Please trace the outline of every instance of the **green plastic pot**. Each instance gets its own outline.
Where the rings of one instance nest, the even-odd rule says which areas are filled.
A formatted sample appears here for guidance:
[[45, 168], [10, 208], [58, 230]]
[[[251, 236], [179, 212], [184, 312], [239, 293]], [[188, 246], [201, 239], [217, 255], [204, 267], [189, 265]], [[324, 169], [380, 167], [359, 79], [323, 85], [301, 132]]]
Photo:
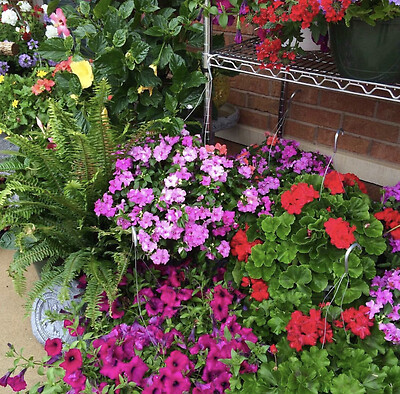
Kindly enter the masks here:
[[360, 20], [352, 20], [348, 28], [344, 22], [329, 25], [330, 42], [331, 52], [337, 67], [339, 73], [345, 78], [371, 81], [388, 84], [400, 83], [400, 18], [396, 18], [388, 21], [378, 22], [375, 26], [371, 26]]

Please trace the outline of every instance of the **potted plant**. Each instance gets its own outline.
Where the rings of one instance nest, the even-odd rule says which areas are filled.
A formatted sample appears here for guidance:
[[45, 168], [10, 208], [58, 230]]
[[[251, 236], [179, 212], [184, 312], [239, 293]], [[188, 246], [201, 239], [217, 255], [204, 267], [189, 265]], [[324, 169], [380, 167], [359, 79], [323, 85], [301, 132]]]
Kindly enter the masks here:
[[[256, 26], [261, 42], [257, 46], [257, 55], [263, 67], [271, 67], [278, 68], [290, 65], [297, 53], [301, 53], [298, 43], [302, 41], [302, 29], [310, 28], [314, 39], [317, 43], [323, 37], [327, 38], [328, 26], [332, 27], [331, 44], [336, 34], [336, 25], [351, 26], [358, 24], [357, 20], [361, 20], [370, 26], [374, 26], [382, 20], [386, 26], [382, 37], [375, 28], [368, 34], [369, 28], [364, 26], [362, 32], [353, 38], [351, 42], [360, 43], [360, 47], [371, 47], [371, 42], [379, 41], [381, 47], [383, 42], [393, 42], [393, 37], [399, 37], [399, 25], [400, 7], [395, 0], [361, 0], [353, 2], [346, 0], [334, 2], [326, 1], [321, 2], [315, 1], [301, 2], [297, 1], [283, 2], [272, 2], [268, 1], [258, 2], [252, 1], [232, 2], [226, 1], [216, 1], [217, 7], [211, 7], [209, 11], [218, 16], [218, 23], [225, 27], [229, 20], [228, 15], [237, 15], [237, 24], [239, 31], [241, 23], [250, 22]], [[354, 78], [371, 79], [386, 82], [394, 82], [399, 79], [398, 70], [398, 58], [388, 56], [389, 75], [380, 77], [376, 75], [378, 66], [374, 66], [374, 74], [363, 73], [349, 75], [349, 71], [345, 76]], [[376, 62], [375, 58], [380, 58], [384, 56], [376, 56], [376, 49], [371, 49], [373, 54], [362, 55], [358, 51], [355, 56], [361, 61], [360, 72], [367, 63]], [[338, 45], [333, 44], [334, 54], [337, 48], [342, 47], [348, 48], [349, 44], [343, 44], [342, 36]], [[399, 46], [397, 41], [391, 51], [397, 54]], [[339, 71], [344, 72], [343, 68], [339, 65]], [[363, 44], [364, 40], [368, 45]]]

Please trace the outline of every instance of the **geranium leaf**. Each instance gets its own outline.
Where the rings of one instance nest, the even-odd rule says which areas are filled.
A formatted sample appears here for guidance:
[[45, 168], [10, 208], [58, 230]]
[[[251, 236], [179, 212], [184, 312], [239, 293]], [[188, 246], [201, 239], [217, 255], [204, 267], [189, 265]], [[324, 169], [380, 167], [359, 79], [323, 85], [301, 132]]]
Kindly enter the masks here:
[[287, 270], [282, 273], [279, 278], [279, 282], [281, 286], [287, 289], [292, 288], [296, 284], [301, 285], [309, 283], [312, 279], [311, 271], [307, 267], [303, 266], [289, 266]]
[[369, 254], [377, 255], [378, 256], [384, 253], [387, 247], [386, 242], [384, 238], [372, 239], [370, 238], [360, 234], [357, 239], [361, 246], [365, 248], [365, 251]]
[[363, 220], [368, 220], [370, 217], [369, 210], [369, 206], [363, 201], [364, 200], [357, 197], [352, 197], [349, 202], [349, 210], [354, 219]]
[[291, 263], [295, 258], [296, 257], [297, 251], [296, 245], [286, 241], [281, 242], [283, 243], [277, 245], [276, 252], [277, 253], [276, 258], [280, 261], [287, 264]]
[[370, 222], [365, 226], [364, 226], [363, 230], [366, 236], [373, 238], [374, 237], [378, 237], [382, 236], [383, 228], [383, 227], [382, 223], [371, 215]]
[[283, 331], [284, 331], [287, 324], [287, 322], [286, 322], [279, 317], [277, 316], [274, 317], [268, 320], [268, 325], [271, 329], [274, 334], [278, 335]]
[[349, 376], [344, 374], [340, 374], [340, 375], [332, 380], [332, 384], [331, 391], [332, 394], [343, 394], [343, 389], [346, 388], [346, 391], [353, 394], [362, 394], [366, 392], [365, 388], [363, 388], [363, 387], [359, 381]]
[[279, 219], [279, 224], [276, 230], [276, 233], [280, 239], [286, 239], [291, 230], [291, 226], [294, 222], [296, 218], [295, 217], [295, 216], [290, 214], [286, 212], [284, 212], [281, 216], [276, 219]]
[[326, 275], [318, 273], [313, 272], [312, 275], [312, 280], [309, 284], [310, 287], [313, 291], [318, 293], [323, 291], [327, 288], [328, 282]]

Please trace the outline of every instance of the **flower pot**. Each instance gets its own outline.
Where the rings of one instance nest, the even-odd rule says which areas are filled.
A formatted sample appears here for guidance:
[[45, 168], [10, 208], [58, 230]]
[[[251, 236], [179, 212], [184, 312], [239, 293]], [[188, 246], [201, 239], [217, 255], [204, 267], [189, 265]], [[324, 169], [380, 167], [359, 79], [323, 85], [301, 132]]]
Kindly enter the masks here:
[[341, 75], [346, 78], [363, 80], [389, 84], [400, 82], [400, 18], [396, 18], [388, 21], [377, 22], [375, 26], [371, 26], [360, 20], [352, 19], [349, 27], [347, 27], [344, 22], [329, 25], [330, 43], [331, 51], [338, 70]]

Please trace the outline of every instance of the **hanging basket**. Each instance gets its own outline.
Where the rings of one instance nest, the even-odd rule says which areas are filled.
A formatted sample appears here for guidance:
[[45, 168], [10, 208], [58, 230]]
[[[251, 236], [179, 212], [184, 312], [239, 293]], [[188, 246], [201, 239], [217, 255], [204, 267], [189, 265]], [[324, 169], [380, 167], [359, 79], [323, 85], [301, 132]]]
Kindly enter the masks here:
[[377, 22], [374, 27], [360, 20], [354, 19], [348, 28], [343, 21], [336, 24], [331, 24], [329, 28], [331, 52], [339, 72], [343, 77], [351, 79], [356, 79], [381, 83], [391, 84], [400, 82], [400, 18], [396, 18], [388, 21]]

